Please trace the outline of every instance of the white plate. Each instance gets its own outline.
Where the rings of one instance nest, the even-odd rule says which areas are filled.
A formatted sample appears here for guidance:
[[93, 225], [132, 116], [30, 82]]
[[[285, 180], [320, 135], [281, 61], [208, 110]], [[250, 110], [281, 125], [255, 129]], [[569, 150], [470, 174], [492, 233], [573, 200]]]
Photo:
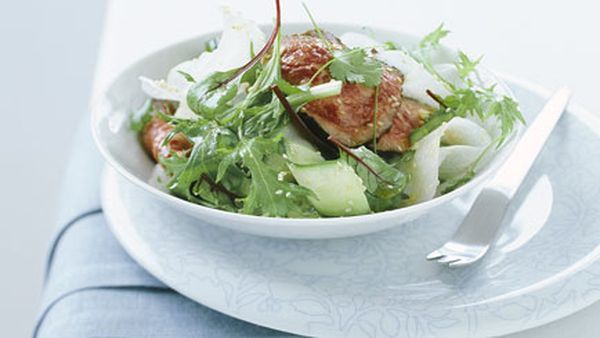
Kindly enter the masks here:
[[[498, 244], [479, 265], [463, 269], [452, 270], [424, 261], [424, 255], [444, 242], [459, 223], [468, 205], [458, 201], [404, 226], [366, 236], [332, 240], [289, 240], [258, 237], [204, 224], [161, 203], [110, 169], [105, 172], [103, 184], [103, 208], [114, 233], [126, 249], [138, 262], [159, 279], [180, 293], [202, 304], [231, 316], [260, 325], [298, 334], [333, 337], [469, 337], [496, 336], [530, 328], [564, 317], [600, 299], [600, 146], [600, 120], [584, 110], [572, 107], [561, 121], [518, 196]], [[511, 84], [529, 118], [542, 106], [548, 94], [537, 87], [513, 80]]]
[[[109, 164], [131, 182], [145, 190], [148, 194], [165, 203], [204, 222], [258, 235], [289, 238], [332, 238], [365, 234], [400, 225], [418, 218], [475, 189], [500, 166], [517, 138], [512, 138], [480, 173], [465, 185], [449, 193], [429, 201], [404, 208], [362, 216], [313, 219], [269, 218], [221, 211], [185, 201], [156, 188], [149, 184], [155, 164], [141, 147], [137, 135], [126, 126], [131, 111], [139, 107], [148, 97], [141, 91], [138, 76], [143, 75], [152, 78], [163, 78], [171, 67], [200, 53], [204, 42], [214, 37], [217, 33], [209, 33], [162, 49], [145, 57], [129, 67], [116, 78], [94, 106], [93, 110], [92, 127], [94, 138], [99, 149]], [[381, 41], [394, 41], [403, 46], [411, 46], [420, 41], [417, 37], [387, 30], [373, 29], [367, 30], [374, 33]], [[339, 35], [343, 33], [360, 30], [355, 25], [333, 24], [323, 24], [328, 30]], [[451, 49], [443, 48], [437, 53], [436, 60], [440, 63], [454, 62], [455, 58]], [[287, 32], [303, 32], [312, 27], [307, 24], [286, 24], [283, 29]], [[496, 82], [510, 95], [501, 81], [493, 78], [492, 73], [484, 72], [489, 80]], [[262, 26], [266, 32], [270, 27]]]

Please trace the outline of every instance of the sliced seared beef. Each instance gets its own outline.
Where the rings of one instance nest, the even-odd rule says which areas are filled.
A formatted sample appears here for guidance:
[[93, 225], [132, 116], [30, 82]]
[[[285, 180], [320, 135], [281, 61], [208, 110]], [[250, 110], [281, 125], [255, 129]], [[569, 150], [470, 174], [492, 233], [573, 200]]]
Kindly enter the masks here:
[[413, 130], [421, 126], [425, 118], [432, 113], [433, 108], [411, 99], [403, 98], [403, 100], [399, 110], [394, 117], [392, 127], [378, 139], [377, 145], [377, 149], [383, 151], [402, 152], [410, 148], [410, 135]]
[[[145, 148], [152, 157], [157, 163], [160, 156], [169, 156], [169, 149], [176, 152], [183, 151], [190, 149], [192, 145], [183, 134], [178, 134], [173, 137], [167, 145], [163, 145], [165, 139], [173, 129], [173, 126], [162, 120], [158, 116], [153, 116], [143, 129], [141, 137]], [[165, 101], [153, 101], [153, 109], [168, 115], [172, 115], [175, 111], [175, 107], [171, 102]]]
[[[335, 137], [344, 144], [350, 146], [355, 146], [363, 144], [373, 139], [374, 133], [375, 90], [360, 84], [344, 83], [341, 95], [311, 102], [304, 107], [304, 112], [312, 118], [329, 134]], [[282, 42], [282, 75], [285, 80], [295, 85], [306, 84], [320, 68], [333, 58], [325, 43], [313, 32], [300, 35], [293, 35], [285, 37]], [[400, 107], [402, 99], [402, 89], [403, 75], [393, 67], [384, 66], [378, 100], [377, 123], [374, 136], [378, 137], [391, 127], [394, 116]], [[328, 71], [324, 69], [311, 84], [316, 85], [330, 81], [331, 77]], [[334, 49], [343, 49], [342, 44], [328, 33], [328, 38]]]

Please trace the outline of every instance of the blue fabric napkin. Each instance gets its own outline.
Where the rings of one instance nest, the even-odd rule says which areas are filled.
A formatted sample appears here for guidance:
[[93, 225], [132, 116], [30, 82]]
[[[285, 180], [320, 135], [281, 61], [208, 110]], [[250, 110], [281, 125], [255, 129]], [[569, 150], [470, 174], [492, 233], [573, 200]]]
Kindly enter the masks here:
[[62, 193], [59, 214], [59, 225], [49, 250], [43, 305], [33, 334], [34, 338], [107, 337], [163, 337], [168, 338], [205, 337], [289, 337], [290, 335], [237, 320], [207, 308], [178, 294], [154, 278], [139, 266], [126, 254], [107, 227], [101, 208], [99, 197], [100, 172], [104, 164], [91, 139], [88, 119], [83, 120], [75, 139], [73, 153], [65, 175], [65, 185]]

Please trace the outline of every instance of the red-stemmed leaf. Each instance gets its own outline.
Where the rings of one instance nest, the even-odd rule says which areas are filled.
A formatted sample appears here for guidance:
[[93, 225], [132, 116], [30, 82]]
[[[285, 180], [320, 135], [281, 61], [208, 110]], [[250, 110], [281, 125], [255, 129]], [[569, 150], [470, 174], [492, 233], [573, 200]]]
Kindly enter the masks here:
[[447, 109], [448, 107], [441, 97], [431, 91], [432, 90], [427, 89], [425, 93], [429, 96], [441, 106], [442, 108]]
[[229, 83], [246, 72], [250, 69], [265, 56], [266, 53], [271, 49], [275, 42], [280, 31], [281, 23], [281, 15], [280, 0], [275, 0], [276, 12], [276, 19], [275, 26], [268, 41], [258, 53], [248, 62], [231, 75], [231, 77], [226, 80], [219, 83], [215, 89], [223, 86]]
[[317, 135], [310, 129], [299, 115], [293, 108], [281, 90], [277, 85], [273, 85], [271, 88], [274, 93], [281, 103], [291, 120], [293, 125], [297, 130], [301, 134], [307, 139], [311, 141], [326, 158], [332, 158], [337, 155], [336, 148], [329, 142], [324, 140]]
[[351, 149], [339, 141], [339, 140], [332, 136], [329, 136], [329, 140], [334, 144], [343, 152], [356, 161], [356, 162], [364, 167], [379, 180], [385, 183], [390, 183], [385, 179], [375, 170], [367, 163], [360, 157], [355, 154]]

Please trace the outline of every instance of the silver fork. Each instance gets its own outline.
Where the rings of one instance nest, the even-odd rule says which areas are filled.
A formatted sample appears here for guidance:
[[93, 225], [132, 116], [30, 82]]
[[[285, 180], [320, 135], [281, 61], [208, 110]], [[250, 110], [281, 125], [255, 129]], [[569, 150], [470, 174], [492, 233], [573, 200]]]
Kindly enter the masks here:
[[454, 267], [469, 265], [479, 260], [487, 253], [495, 238], [508, 206], [564, 111], [571, 95], [571, 91], [564, 86], [554, 94], [525, 133], [505, 162], [486, 186], [482, 189], [462, 223], [451, 239], [438, 249], [430, 253], [426, 258]]

